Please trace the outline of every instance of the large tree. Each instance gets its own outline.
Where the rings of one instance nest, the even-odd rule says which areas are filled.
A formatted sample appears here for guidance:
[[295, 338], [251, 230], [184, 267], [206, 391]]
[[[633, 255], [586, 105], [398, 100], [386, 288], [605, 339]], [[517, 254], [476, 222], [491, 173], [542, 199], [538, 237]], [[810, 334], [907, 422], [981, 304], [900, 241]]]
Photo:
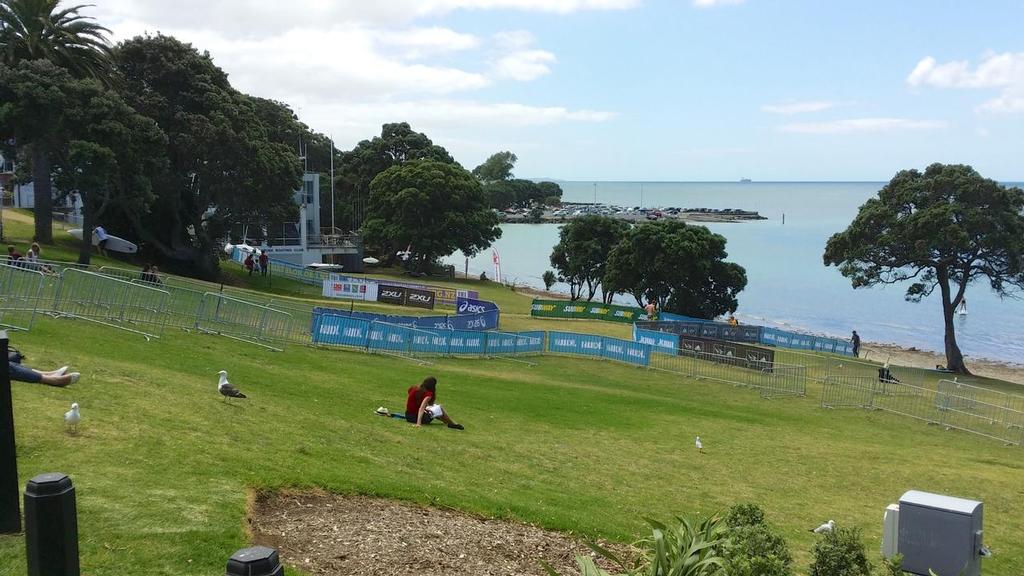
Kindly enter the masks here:
[[370, 187], [369, 207], [363, 229], [366, 240], [393, 254], [396, 247], [404, 248], [411, 244], [416, 269], [425, 271], [438, 258], [460, 250], [469, 256], [486, 248], [501, 235], [497, 215], [487, 207], [479, 182], [466, 170], [455, 164], [431, 160], [414, 160], [388, 169], [374, 179]]
[[941, 297], [947, 367], [957, 372], [968, 373], [955, 337], [954, 312], [972, 281], [984, 278], [993, 291], [1002, 297], [1024, 287], [1024, 194], [1020, 188], [1006, 187], [983, 177], [969, 166], [936, 164], [922, 172], [915, 170], [901, 171], [871, 199], [861, 206], [858, 215], [845, 231], [833, 235], [826, 244], [824, 265], [836, 265], [842, 274], [851, 279], [853, 289], [911, 281], [905, 296], [908, 301], [918, 302], [938, 289]]
[[337, 211], [339, 222], [344, 222], [352, 229], [358, 229], [366, 218], [371, 184], [375, 177], [393, 166], [416, 160], [432, 160], [452, 164], [457, 164], [447, 150], [431, 141], [425, 134], [414, 131], [407, 122], [384, 124], [380, 136], [359, 142], [352, 150], [342, 154], [336, 169], [340, 202]]
[[[155, 121], [168, 137], [167, 154], [170, 169], [153, 185], [157, 199], [150, 214], [129, 214], [140, 237], [174, 263], [204, 277], [214, 277], [217, 263], [215, 242], [235, 222], [263, 223], [294, 212], [293, 192], [300, 187], [302, 170], [295, 147], [271, 138], [283, 132], [264, 123], [269, 101], [258, 102], [232, 88], [225, 73], [215, 65], [209, 55], [170, 37], [160, 35], [137, 37], [118, 45], [114, 57], [123, 78], [125, 99], [136, 110]], [[285, 112], [271, 117], [288, 117]]]
[[509, 151], [502, 151], [492, 155], [480, 165], [473, 169], [472, 174], [484, 183], [488, 183], [509, 180], [512, 178], [512, 171], [517, 160], [517, 156], [513, 153]]
[[[86, 6], [62, 7], [60, 0], [0, 0], [0, 63], [14, 68], [20, 61], [45, 60], [66, 69], [78, 78], [94, 78], [106, 83], [111, 83], [110, 49], [106, 36], [109, 31], [78, 12]], [[52, 242], [52, 196], [51, 175], [54, 150], [64, 144], [63, 135], [52, 130], [54, 122], [44, 118], [39, 124], [30, 125], [27, 117], [23, 122], [22, 131], [17, 140], [18, 146], [31, 146], [35, 225], [35, 238], [42, 243]]]
[[[607, 216], [587, 215], [575, 219], [562, 226], [559, 232], [559, 242], [554, 247], [550, 257], [550, 262], [557, 272], [561, 281], [569, 284], [571, 300], [582, 299], [584, 286], [587, 292], [587, 301], [591, 301], [599, 289], [605, 275], [606, 265], [609, 255], [614, 247], [619, 243], [629, 228], [629, 223]], [[610, 302], [613, 295], [609, 290], [604, 292], [604, 302]]]
[[642, 307], [646, 301], [655, 303], [659, 309], [700, 318], [711, 318], [735, 311], [738, 305], [737, 295], [747, 284], [745, 270], [737, 264], [726, 261], [726, 239], [702, 226], [691, 226], [675, 219], [638, 225], [627, 232], [620, 243], [611, 251], [604, 279], [605, 290], [616, 293], [630, 293]]

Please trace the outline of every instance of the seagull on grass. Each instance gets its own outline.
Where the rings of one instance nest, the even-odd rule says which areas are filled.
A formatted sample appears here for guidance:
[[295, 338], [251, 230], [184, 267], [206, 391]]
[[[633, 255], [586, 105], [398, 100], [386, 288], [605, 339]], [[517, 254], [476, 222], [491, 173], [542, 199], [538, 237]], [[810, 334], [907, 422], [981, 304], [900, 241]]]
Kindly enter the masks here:
[[822, 534], [829, 533], [833, 532], [835, 525], [834, 519], [829, 521], [810, 531], [816, 534]]
[[246, 398], [248, 397], [231, 384], [229, 382], [227, 376], [227, 372], [223, 370], [219, 372], [219, 378], [218, 391], [223, 396], [226, 402], [228, 398]]
[[703, 445], [701, 441], [699, 436], [697, 436], [695, 440], [695, 445], [699, 452], [703, 454]]
[[72, 403], [69, 411], [64, 414], [64, 421], [66, 426], [72, 431], [77, 432], [77, 426], [81, 420], [81, 416], [79, 410], [79, 405], [76, 403]]

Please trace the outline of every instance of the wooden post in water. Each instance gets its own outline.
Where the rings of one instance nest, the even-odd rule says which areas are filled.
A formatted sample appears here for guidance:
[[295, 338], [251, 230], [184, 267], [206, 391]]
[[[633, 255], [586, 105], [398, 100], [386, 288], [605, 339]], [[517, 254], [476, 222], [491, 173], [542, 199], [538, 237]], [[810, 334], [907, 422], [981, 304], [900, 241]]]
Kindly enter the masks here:
[[0, 369], [0, 533], [17, 533], [21, 531], [20, 490], [18, 483], [15, 436], [10, 374], [7, 362], [9, 343], [6, 331], [0, 330], [0, 351], [5, 359]]

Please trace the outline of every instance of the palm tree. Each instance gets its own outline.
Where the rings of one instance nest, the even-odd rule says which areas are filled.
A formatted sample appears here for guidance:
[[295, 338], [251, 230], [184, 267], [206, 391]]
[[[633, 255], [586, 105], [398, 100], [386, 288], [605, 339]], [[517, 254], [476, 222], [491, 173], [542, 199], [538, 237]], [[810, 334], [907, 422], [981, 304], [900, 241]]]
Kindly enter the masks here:
[[[0, 63], [12, 67], [25, 60], [47, 60], [66, 69], [78, 78], [95, 78], [108, 85], [112, 78], [111, 48], [106, 36], [109, 30], [95, 23], [92, 19], [78, 14], [85, 4], [61, 9], [61, 0], [0, 0]], [[37, 141], [31, 143], [35, 209], [35, 237], [39, 242], [52, 243], [52, 209], [51, 168], [52, 142]]]

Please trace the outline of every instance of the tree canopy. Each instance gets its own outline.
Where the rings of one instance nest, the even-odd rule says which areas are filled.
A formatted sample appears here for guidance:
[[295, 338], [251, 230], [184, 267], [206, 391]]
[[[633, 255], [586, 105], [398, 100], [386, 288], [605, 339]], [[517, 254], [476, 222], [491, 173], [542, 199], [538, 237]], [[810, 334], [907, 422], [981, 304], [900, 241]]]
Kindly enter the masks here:
[[358, 229], [366, 217], [370, 186], [375, 177], [391, 167], [415, 160], [431, 160], [451, 164], [457, 164], [447, 150], [431, 141], [425, 134], [414, 131], [407, 122], [384, 124], [380, 136], [359, 142], [352, 150], [341, 154], [336, 170], [338, 180], [337, 185], [341, 199], [338, 209], [340, 220], [347, 222], [351, 229]]
[[159, 35], [137, 37], [118, 46], [114, 56], [124, 80], [125, 100], [139, 112], [154, 120], [168, 136], [167, 155], [170, 169], [153, 185], [157, 200], [149, 215], [127, 213], [140, 236], [169, 259], [190, 263], [200, 275], [211, 276], [216, 266], [213, 243], [235, 221], [261, 223], [295, 211], [292, 194], [301, 184], [302, 166], [298, 159], [296, 146], [277, 141], [288, 137], [288, 130], [277, 125], [293, 116], [271, 101], [255, 100], [231, 88], [225, 73], [214, 64], [209, 55], [173, 38]]
[[673, 219], [638, 225], [629, 230], [618, 245], [610, 253], [604, 278], [605, 289], [610, 292], [631, 294], [642, 307], [645, 302], [653, 302], [662, 310], [700, 318], [711, 318], [735, 311], [738, 305], [737, 295], [745, 288], [747, 281], [745, 270], [737, 264], [726, 261], [726, 239], [702, 226], [692, 226]]
[[492, 155], [480, 165], [473, 169], [472, 174], [479, 180], [484, 183], [488, 183], [509, 180], [512, 178], [512, 171], [517, 160], [517, 156], [513, 153], [508, 151], [502, 151]]
[[[559, 241], [552, 250], [550, 261], [561, 281], [569, 284], [571, 300], [577, 300], [583, 297], [584, 286], [587, 292], [587, 301], [591, 301], [599, 289], [605, 275], [606, 263], [612, 250], [621, 240], [629, 228], [629, 223], [607, 216], [587, 215], [572, 220], [561, 227], [559, 231]], [[606, 302], [610, 302], [613, 293], [608, 292], [603, 295]]]
[[[106, 84], [112, 84], [110, 48], [106, 35], [110, 31], [78, 13], [82, 5], [60, 8], [61, 0], [1, 0], [0, 5], [0, 66], [17, 67], [20, 63], [43, 60], [65, 69], [76, 78], [94, 78]], [[52, 243], [52, 196], [51, 175], [54, 149], [65, 144], [69, 136], [54, 129], [60, 122], [34, 114], [20, 120], [17, 138], [18, 146], [31, 146], [31, 153], [34, 203], [35, 237], [39, 242]], [[53, 114], [60, 115], [61, 111], [50, 109]]]
[[967, 372], [955, 335], [953, 315], [971, 283], [984, 278], [991, 289], [1001, 296], [1010, 295], [1024, 286], [1024, 190], [1004, 186], [983, 177], [969, 166], [935, 164], [922, 171], [903, 170], [862, 206], [850, 227], [828, 239], [823, 259], [826, 266], [834, 264], [855, 288], [910, 282], [906, 294], [907, 301], [918, 302], [939, 289], [943, 314], [947, 367], [953, 371]]
[[416, 267], [424, 271], [438, 258], [460, 250], [470, 255], [486, 248], [501, 235], [496, 214], [487, 207], [479, 182], [467, 171], [456, 164], [434, 160], [414, 160], [389, 168], [374, 179], [370, 187], [369, 207], [363, 229], [366, 241], [377, 245], [392, 255], [396, 247], [404, 248], [411, 244]]

